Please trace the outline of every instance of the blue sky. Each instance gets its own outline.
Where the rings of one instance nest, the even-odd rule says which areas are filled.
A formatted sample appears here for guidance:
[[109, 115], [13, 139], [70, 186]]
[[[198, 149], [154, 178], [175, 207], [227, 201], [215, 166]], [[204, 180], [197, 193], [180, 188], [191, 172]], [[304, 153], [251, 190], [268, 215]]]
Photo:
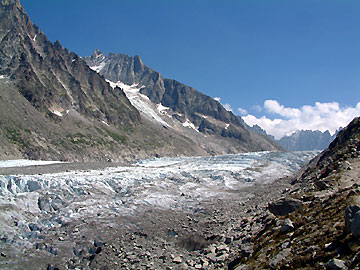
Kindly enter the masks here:
[[[333, 131], [340, 126], [344, 126], [353, 116], [360, 115], [360, 53], [360, 1], [349, 0], [209, 0], [37, 0], [22, 0], [21, 2], [33, 22], [40, 26], [51, 41], [59, 40], [64, 46], [82, 56], [90, 55], [97, 48], [106, 53], [112, 52], [132, 55], [140, 55], [144, 63], [168, 78], [172, 78], [191, 86], [212, 97], [219, 97], [220, 101], [236, 114], [248, 115], [246, 121], [250, 124], [259, 124], [271, 134], [278, 130], [277, 138], [286, 133], [290, 133], [296, 129], [329, 129]], [[314, 119], [321, 118], [317, 123], [310, 125], [309, 106], [315, 114]], [[332, 126], [326, 126], [331, 119], [337, 119]], [[298, 114], [285, 114], [298, 109]], [[281, 127], [277, 120], [283, 120]]]

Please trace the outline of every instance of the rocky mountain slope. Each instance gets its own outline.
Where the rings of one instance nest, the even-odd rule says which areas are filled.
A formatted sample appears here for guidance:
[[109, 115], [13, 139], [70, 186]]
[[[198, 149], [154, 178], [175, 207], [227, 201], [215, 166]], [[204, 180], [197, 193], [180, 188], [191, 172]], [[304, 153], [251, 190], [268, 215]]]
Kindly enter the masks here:
[[[155, 123], [145, 117], [133, 104], [138, 104], [136, 95], [128, 92], [128, 97], [118, 84], [109, 83], [99, 74], [90, 69], [84, 60], [74, 53], [61, 46], [60, 42], [51, 43], [38, 27], [32, 23], [18, 0], [0, 0], [0, 104], [0, 158], [4, 159], [24, 157], [34, 159], [54, 159], [83, 161], [94, 160], [115, 160], [120, 161], [156, 155], [200, 155], [234, 153], [241, 151], [252, 151], [278, 149], [277, 146], [246, 133], [239, 139], [241, 127], [220, 129], [227, 136], [198, 136], [197, 131], [191, 132], [188, 128], [181, 132], [177, 132], [176, 127], [171, 128], [163, 123]], [[131, 65], [134, 65], [134, 71], [146, 70], [140, 59], [136, 57]], [[230, 121], [225, 110], [218, 103], [216, 108], [226, 121]], [[204, 121], [203, 130], [211, 130], [212, 126]], [[185, 126], [189, 123], [184, 121]]]
[[330, 146], [309, 164], [293, 181], [293, 187], [284, 190], [282, 198], [275, 200], [268, 205], [266, 216], [257, 223], [257, 229], [253, 238], [249, 240], [248, 252], [242, 254], [228, 266], [232, 269], [360, 269], [360, 243], [359, 239], [360, 225], [360, 197], [359, 193], [360, 179], [360, 118], [355, 118], [348, 126], [340, 132]]
[[[91, 70], [80, 57], [63, 48], [59, 42], [51, 43], [37, 27], [33, 25], [18, 1], [1, 1], [1, 25], [0, 62], [1, 86], [3, 95], [1, 145], [3, 158], [19, 157], [23, 156], [31, 158], [82, 160], [105, 159], [119, 160], [158, 154], [163, 155], [197, 155], [227, 153], [254, 150], [276, 149], [276, 146], [249, 138], [243, 139], [240, 143], [230, 135], [224, 141], [222, 136], [206, 138], [188, 130], [177, 132], [175, 128], [170, 129], [162, 123], [160, 127], [142, 116], [117, 85], [110, 85], [99, 75]], [[140, 59], [134, 62], [136, 72], [145, 68]], [[219, 105], [219, 111], [226, 111]], [[187, 125], [186, 121], [180, 127]]]
[[[164, 79], [161, 74], [144, 65], [139, 56], [131, 57], [121, 54], [110, 53], [107, 57], [99, 50], [95, 50], [94, 55], [83, 58], [92, 69], [96, 71], [114, 85], [130, 85], [138, 87], [139, 94], [146, 96], [157, 110], [158, 116], [172, 127], [182, 134], [190, 137], [202, 145], [201, 140], [205, 137], [207, 141], [212, 138], [219, 140], [213, 144], [227, 145], [229, 140], [232, 141], [232, 147], [238, 151], [246, 151], [246, 148], [256, 151], [268, 149], [273, 150], [280, 149], [278, 145], [265, 136], [257, 134], [244, 128], [244, 126], [234, 114], [228, 111], [217, 101], [193, 88], [171, 79]], [[182, 127], [187, 127], [187, 131], [183, 131]], [[193, 130], [189, 134], [189, 128]]]

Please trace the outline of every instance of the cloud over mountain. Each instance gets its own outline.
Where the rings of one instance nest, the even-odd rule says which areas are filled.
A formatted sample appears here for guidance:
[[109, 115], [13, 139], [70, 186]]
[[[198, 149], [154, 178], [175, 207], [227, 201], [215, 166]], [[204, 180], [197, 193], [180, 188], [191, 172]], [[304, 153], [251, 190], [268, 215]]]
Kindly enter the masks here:
[[346, 127], [353, 118], [360, 115], [360, 103], [359, 101], [355, 107], [340, 107], [339, 103], [335, 102], [324, 103], [316, 102], [314, 106], [305, 105], [300, 108], [296, 108], [286, 107], [278, 102], [277, 100], [266, 100], [262, 109], [270, 115], [274, 115], [276, 117], [272, 119], [267, 116], [263, 116], [259, 118], [249, 114], [243, 117], [243, 119], [249, 126], [258, 125], [265, 130], [269, 134], [275, 136], [276, 139], [279, 139], [285, 135], [291, 134], [297, 130], [317, 130], [324, 131], [329, 130], [332, 134], [341, 127]]

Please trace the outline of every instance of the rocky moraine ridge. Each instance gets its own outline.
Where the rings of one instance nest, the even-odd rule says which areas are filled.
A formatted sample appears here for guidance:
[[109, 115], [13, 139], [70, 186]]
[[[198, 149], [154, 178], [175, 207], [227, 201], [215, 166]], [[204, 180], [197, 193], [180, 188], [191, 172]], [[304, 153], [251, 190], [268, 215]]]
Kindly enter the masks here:
[[293, 179], [291, 188], [285, 190], [282, 198], [273, 201], [267, 206], [266, 216], [261, 223], [261, 227], [250, 241], [251, 245], [251, 252], [239, 254], [239, 257], [230, 264], [230, 269], [326, 269], [330, 270], [359, 269], [360, 265], [360, 187], [360, 118], [355, 118], [344, 130], [340, 131], [336, 138], [325, 151], [315, 159]]

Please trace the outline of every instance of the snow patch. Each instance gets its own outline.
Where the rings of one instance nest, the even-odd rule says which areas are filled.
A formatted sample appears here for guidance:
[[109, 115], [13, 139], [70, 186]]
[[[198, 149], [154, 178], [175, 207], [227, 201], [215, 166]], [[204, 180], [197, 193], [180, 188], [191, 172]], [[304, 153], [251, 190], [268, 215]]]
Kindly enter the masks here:
[[163, 106], [160, 102], [158, 105], [157, 103], [157, 110], [162, 114], [166, 114], [166, 111], [170, 109], [171, 108]]
[[37, 35], [38, 34], [36, 34], [33, 39], [34, 43], [36, 41]]
[[109, 124], [103, 120], [101, 122], [106, 125], [109, 126]]
[[54, 110], [53, 113], [54, 114], [60, 117], [64, 116], [63, 115], [60, 111], [56, 110]]
[[18, 160], [10, 160], [0, 161], [0, 168], [20, 167], [32, 166], [47, 165], [54, 164], [63, 163], [65, 162], [57, 161], [49, 161], [33, 160], [29, 160], [22, 159]]
[[120, 81], [116, 82], [117, 83], [107, 80], [106, 80], [110, 85], [112, 88], [119, 87], [123, 90], [125, 94], [133, 106], [142, 113], [143, 116], [154, 122], [158, 122], [164, 126], [169, 127], [169, 125], [162, 119], [158, 113], [158, 111], [155, 104], [152, 102], [150, 100], [147, 96], [140, 93], [141, 88], [145, 87], [143, 86], [139, 86], [139, 84], [127, 85]]
[[0, 79], [7, 79], [7, 76], [3, 75], [0, 75]]
[[105, 66], [105, 62], [101, 62], [99, 65], [95, 66], [90, 66], [90, 70], [91, 69], [97, 72], [98, 74]]
[[230, 125], [231, 124], [226, 124], [225, 129], [226, 131]]
[[199, 132], [198, 130], [192, 122], [188, 119], [185, 119], [187, 120], [183, 123], [181, 124], [185, 127], [187, 127], [193, 129], [198, 132]]

